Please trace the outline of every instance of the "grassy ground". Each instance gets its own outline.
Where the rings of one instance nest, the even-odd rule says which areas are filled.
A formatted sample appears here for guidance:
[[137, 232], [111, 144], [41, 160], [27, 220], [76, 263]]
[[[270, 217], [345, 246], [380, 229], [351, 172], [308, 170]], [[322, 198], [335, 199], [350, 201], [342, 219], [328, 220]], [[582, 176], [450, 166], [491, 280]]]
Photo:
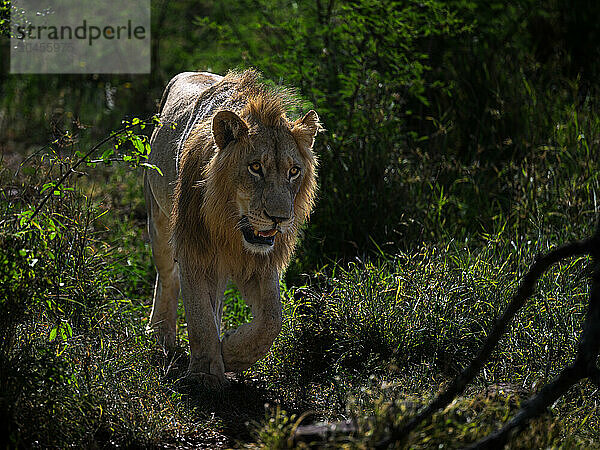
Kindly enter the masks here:
[[[8, 76], [8, 40], [0, 38], [0, 320], [0, 447], [289, 447], [295, 427], [324, 420], [355, 419], [359, 432], [330, 446], [368, 448], [442, 389], [470, 361], [536, 255], [562, 243], [590, 235], [599, 210], [600, 110], [598, 100], [597, 30], [593, 2], [469, 2], [461, 1], [394, 2], [183, 1], [153, 3], [153, 72], [148, 76]], [[181, 310], [178, 352], [167, 359], [145, 333], [154, 278], [145, 226], [140, 170], [117, 165], [78, 168], [32, 221], [31, 214], [78, 157], [125, 119], [152, 115], [168, 78], [183, 70], [199, 69], [222, 73], [253, 64], [270, 79], [295, 87], [319, 113], [328, 131], [318, 136], [315, 148], [320, 158], [320, 198], [310, 226], [281, 286], [285, 309], [284, 328], [269, 355], [235, 380], [231, 389], [217, 396], [184, 381], [188, 350], [184, 316]], [[583, 258], [565, 261], [548, 271], [480, 374], [459, 399], [397, 445], [402, 448], [460, 448], [499, 427], [514, 415], [519, 405], [572, 360], [589, 293], [589, 261]], [[572, 389], [510, 444], [518, 448], [600, 448], [600, 394], [585, 381]], [[251, 317], [233, 286], [229, 287], [223, 328], [233, 328]], [[0, 0], [0, 36], [6, 23], [8, 2]], [[92, 157], [112, 159], [105, 145]], [[32, 148], [59, 139], [33, 156]]]
[[[524, 240], [506, 229], [476, 234], [460, 242], [451, 238], [415, 244], [405, 253], [375, 255], [362, 261], [331, 265], [281, 284], [285, 310], [283, 330], [269, 355], [247, 372], [236, 377], [231, 389], [221, 394], [205, 392], [183, 379], [188, 351], [183, 310], [176, 356], [166, 358], [145, 333], [154, 276], [145, 227], [145, 216], [141, 190], [141, 172], [118, 167], [84, 169], [90, 175], [73, 178], [60, 197], [52, 198], [31, 227], [19, 213], [29, 205], [39, 204], [43, 183], [59, 174], [70, 161], [54, 156], [54, 163], [34, 157], [15, 175], [16, 162], [3, 169], [1, 248], [2, 329], [0, 372], [0, 435], [8, 437], [8, 446], [69, 447], [252, 447], [285, 448], [296, 425], [328, 420], [354, 419], [360, 431], [343, 442], [330, 442], [330, 446], [372, 447], [393, 423], [398, 423], [425, 403], [468, 363], [511, 296], [535, 254], [591, 231], [590, 224], [556, 231], [554, 242], [539, 234], [538, 238]], [[589, 260], [582, 258], [562, 262], [542, 278], [537, 290], [466, 394], [397, 445], [414, 448], [459, 448], [501, 426], [515, 413], [521, 401], [535, 392], [573, 358], [588, 295]], [[600, 442], [599, 394], [590, 384], [582, 383], [553, 405], [550, 411], [511, 442], [513, 447], [596, 447]], [[232, 328], [249, 319], [249, 313], [233, 286], [229, 288], [223, 326]]]

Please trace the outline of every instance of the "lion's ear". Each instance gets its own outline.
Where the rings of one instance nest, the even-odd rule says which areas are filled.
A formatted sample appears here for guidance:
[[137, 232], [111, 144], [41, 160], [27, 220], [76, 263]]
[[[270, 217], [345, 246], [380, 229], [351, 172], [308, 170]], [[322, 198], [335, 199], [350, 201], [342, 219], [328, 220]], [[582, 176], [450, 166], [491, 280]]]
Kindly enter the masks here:
[[214, 115], [212, 122], [212, 133], [216, 144], [221, 151], [231, 142], [247, 135], [248, 131], [248, 127], [246, 124], [238, 115], [231, 111], [223, 110]]
[[293, 124], [292, 132], [300, 144], [305, 146], [308, 148], [312, 148], [314, 142], [314, 138], [318, 132], [323, 130], [319, 120], [318, 114], [313, 110], [311, 110], [301, 119], [296, 120]]

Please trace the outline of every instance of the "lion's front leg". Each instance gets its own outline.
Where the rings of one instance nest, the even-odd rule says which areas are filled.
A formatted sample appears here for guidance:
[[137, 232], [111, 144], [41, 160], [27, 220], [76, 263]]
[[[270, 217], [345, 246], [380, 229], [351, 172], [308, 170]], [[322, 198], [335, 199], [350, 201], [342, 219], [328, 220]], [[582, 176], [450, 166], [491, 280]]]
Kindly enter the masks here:
[[242, 325], [234, 331], [227, 334], [222, 341], [222, 354], [226, 371], [237, 372], [247, 369], [259, 359], [266, 355], [281, 329], [282, 323], [282, 308], [280, 298], [278, 274], [274, 272], [270, 277], [262, 279], [253, 278], [245, 282], [235, 281], [246, 302], [252, 308], [253, 320], [249, 323]]
[[220, 326], [217, 322], [217, 294], [220, 286], [198, 273], [193, 274], [181, 267], [181, 287], [185, 310], [190, 348], [190, 360], [188, 372], [188, 378], [196, 379], [211, 388], [220, 388], [227, 384], [224, 373], [224, 365], [221, 352], [220, 331]]

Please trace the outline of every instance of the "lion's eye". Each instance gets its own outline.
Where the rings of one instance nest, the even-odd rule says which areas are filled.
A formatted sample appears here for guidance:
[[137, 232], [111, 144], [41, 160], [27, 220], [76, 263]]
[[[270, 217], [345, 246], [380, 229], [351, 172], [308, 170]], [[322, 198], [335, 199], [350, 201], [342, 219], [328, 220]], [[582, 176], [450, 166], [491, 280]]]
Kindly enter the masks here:
[[249, 171], [254, 175], [261, 176], [263, 175], [262, 167], [260, 163], [256, 162], [254, 162], [248, 166]]
[[300, 169], [298, 167], [294, 166], [289, 171], [289, 178], [292, 179], [296, 178], [299, 174], [300, 173]]

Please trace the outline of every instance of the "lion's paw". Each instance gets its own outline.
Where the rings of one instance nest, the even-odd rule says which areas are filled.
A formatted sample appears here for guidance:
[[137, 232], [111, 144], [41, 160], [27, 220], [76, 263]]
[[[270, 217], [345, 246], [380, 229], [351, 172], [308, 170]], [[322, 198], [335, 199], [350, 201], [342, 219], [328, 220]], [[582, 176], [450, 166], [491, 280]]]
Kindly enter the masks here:
[[196, 384], [200, 385], [206, 388], [206, 389], [218, 391], [229, 387], [230, 383], [224, 375], [217, 375], [209, 373], [203, 372], [194, 372], [188, 371], [186, 375], [187, 381]]
[[228, 386], [228, 382], [225, 376], [223, 363], [220, 352], [217, 357], [213, 357], [205, 355], [192, 357], [190, 363], [187, 374], [188, 380], [196, 382], [209, 389], [220, 390]]

